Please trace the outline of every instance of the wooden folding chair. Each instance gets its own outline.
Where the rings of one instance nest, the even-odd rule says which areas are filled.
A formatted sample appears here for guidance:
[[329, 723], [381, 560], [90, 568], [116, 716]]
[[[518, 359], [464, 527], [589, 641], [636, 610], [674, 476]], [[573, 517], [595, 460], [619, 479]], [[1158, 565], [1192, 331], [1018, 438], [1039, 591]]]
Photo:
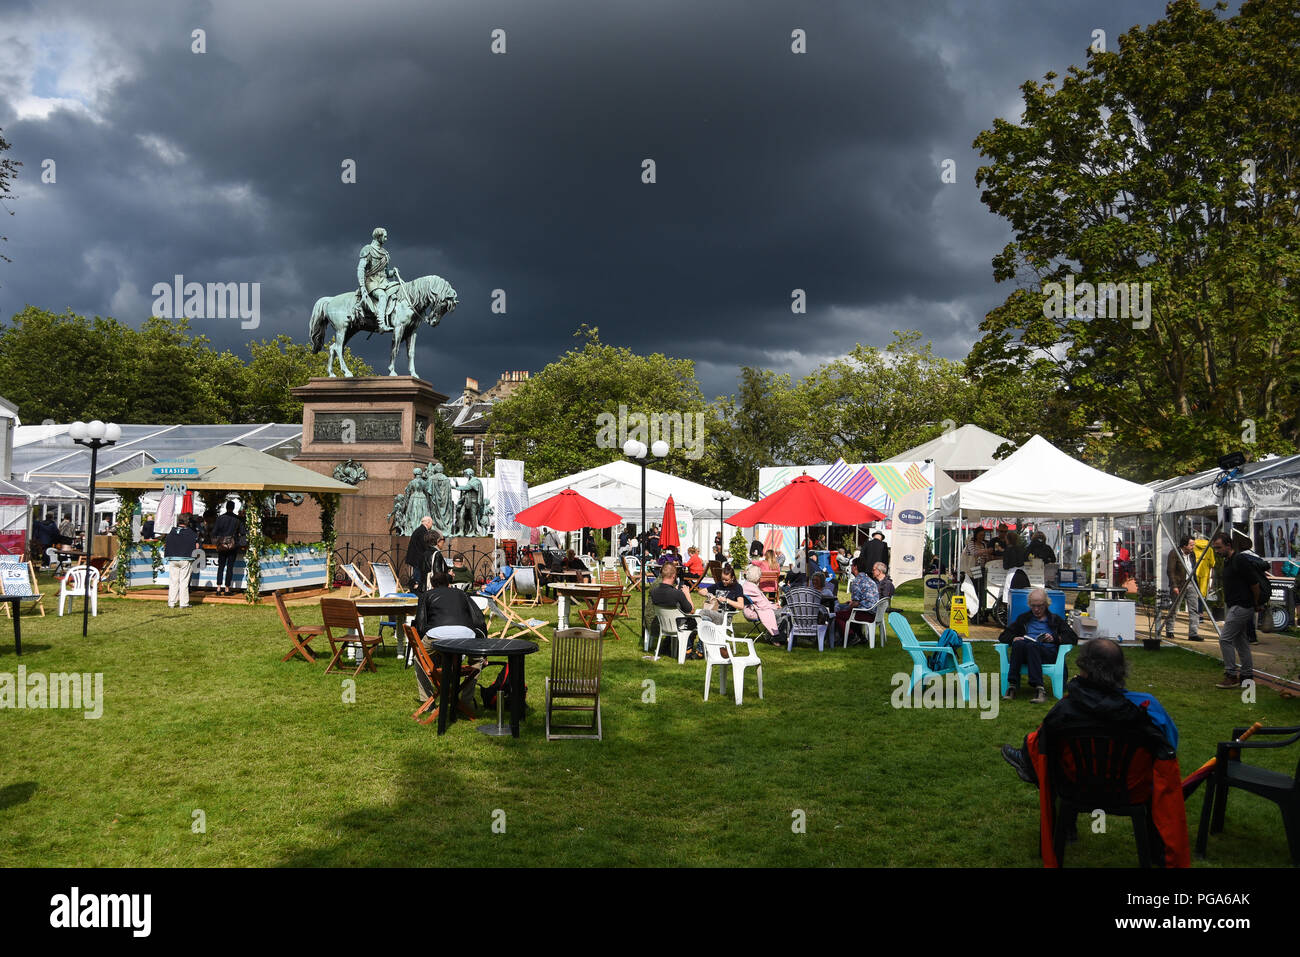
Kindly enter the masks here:
[[[416, 665], [425, 675], [433, 689], [434, 693], [412, 714], [412, 718], [422, 724], [428, 724], [437, 719], [439, 694], [442, 680], [442, 672], [423, 645], [419, 635], [414, 626], [409, 624], [404, 626], [409, 648], [413, 651]], [[468, 707], [460, 697], [466, 681], [477, 683], [478, 671], [468, 671], [462, 666], [462, 673], [465, 677], [457, 691], [456, 699], [458, 712], [470, 720], [477, 720], [477, 716], [472, 709]]]
[[304, 626], [295, 626], [292, 622], [281, 592], [277, 590], [273, 593], [277, 611], [286, 633], [294, 644], [287, 654], [283, 656], [282, 662], [287, 661], [296, 655], [300, 655], [310, 663], [315, 663], [316, 657], [309, 646], [311, 640], [325, 633], [324, 627]]
[[[530, 634], [539, 640], [549, 642], [549, 638], [536, 629], [547, 624], [545, 620], [530, 618], [526, 619], [517, 614], [507, 602], [501, 600], [501, 594], [495, 596], [479, 595], [475, 597], [487, 600], [490, 617], [502, 617], [505, 621], [500, 633], [494, 637], [499, 639], [522, 638]], [[517, 629], [511, 633], [512, 628]]]
[[598, 632], [603, 639], [612, 633], [616, 641], [620, 637], [615, 627], [619, 620], [631, 618], [627, 608], [631, 595], [623, 591], [620, 585], [601, 587], [600, 598], [604, 603], [604, 609], [594, 608], [583, 608], [578, 611], [579, 617], [587, 628]]
[[622, 590], [622, 580], [619, 572], [617, 568], [609, 567], [603, 569], [598, 583], [605, 585], [616, 585]]
[[774, 600], [778, 595], [779, 591], [780, 571], [767, 571], [765, 570], [760, 572], [760, 581], [758, 584], [760, 591], [770, 595]]
[[[333, 655], [324, 673], [332, 672], [349, 643], [358, 645], [362, 652], [362, 658], [352, 676], [358, 675], [363, 669], [378, 671], [373, 660], [373, 651], [383, 640], [377, 636], [368, 636], [363, 633], [356, 605], [350, 600], [322, 598], [320, 603], [325, 631]], [[334, 630], [339, 629], [342, 633], [336, 637]]]
[[[547, 740], [574, 738], [602, 740], [600, 701], [600, 687], [603, 658], [603, 641], [598, 633], [589, 629], [572, 628], [557, 632], [552, 656], [551, 671], [545, 682], [545, 719]], [[591, 721], [588, 725], [552, 724], [552, 716], [554, 711], [584, 711], [591, 714]], [[564, 730], [589, 732], [584, 734], [552, 734], [552, 728]], [[556, 700], [579, 700], [587, 703], [562, 705], [556, 704]]]
[[349, 593], [346, 597], [350, 599], [356, 596], [358, 591], [365, 597], [370, 597], [376, 595], [378, 591], [377, 586], [371, 581], [353, 564], [346, 563], [339, 566], [347, 575], [350, 581]]

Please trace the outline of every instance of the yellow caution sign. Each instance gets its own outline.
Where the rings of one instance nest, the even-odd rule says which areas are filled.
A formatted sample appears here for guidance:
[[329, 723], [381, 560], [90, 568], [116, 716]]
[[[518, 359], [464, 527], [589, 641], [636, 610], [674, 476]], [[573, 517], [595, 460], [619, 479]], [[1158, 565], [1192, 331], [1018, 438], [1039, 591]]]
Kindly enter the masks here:
[[960, 594], [954, 594], [951, 600], [950, 611], [950, 627], [964, 637], [969, 638], [970, 636], [965, 596]]

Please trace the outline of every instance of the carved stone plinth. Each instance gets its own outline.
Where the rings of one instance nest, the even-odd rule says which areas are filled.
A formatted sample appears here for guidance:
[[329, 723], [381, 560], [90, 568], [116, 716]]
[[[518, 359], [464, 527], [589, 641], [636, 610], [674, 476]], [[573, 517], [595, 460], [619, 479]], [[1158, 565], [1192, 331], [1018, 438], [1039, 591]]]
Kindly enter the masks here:
[[[406, 488], [417, 466], [423, 470], [432, 460], [432, 425], [438, 406], [448, 399], [425, 381], [408, 376], [358, 378], [314, 378], [291, 392], [304, 403], [302, 450], [293, 463], [332, 477], [336, 467], [351, 459], [361, 464], [369, 476], [357, 484], [360, 494], [343, 496], [335, 524], [338, 542], [361, 550], [373, 544], [378, 550], [388, 550], [395, 565], [403, 559], [407, 539], [390, 536], [388, 516], [396, 496]], [[319, 536], [319, 515], [309, 499], [301, 508], [290, 509], [289, 540], [316, 540]]]

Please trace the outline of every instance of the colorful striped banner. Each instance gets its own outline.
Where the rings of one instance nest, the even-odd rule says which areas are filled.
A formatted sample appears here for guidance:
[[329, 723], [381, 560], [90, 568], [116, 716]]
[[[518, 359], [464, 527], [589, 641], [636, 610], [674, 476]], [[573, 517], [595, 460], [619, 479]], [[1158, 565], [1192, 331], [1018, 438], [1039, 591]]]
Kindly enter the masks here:
[[843, 486], [851, 477], [851, 470], [842, 458], [837, 458], [837, 460], [825, 470], [819, 480], [821, 484], [834, 490], [841, 491]]
[[840, 490], [846, 495], [859, 500], [877, 484], [876, 480], [867, 467], [863, 465], [848, 481]]
[[918, 467], [916, 463], [912, 463], [904, 474], [904, 477], [911, 489], [915, 490], [928, 486], [929, 484]]
[[768, 481], [760, 486], [759, 491], [759, 497], [761, 498], [773, 493], [788, 484], [790, 476], [794, 473], [795, 469], [791, 467], [787, 467], [778, 471], [771, 476]]
[[903, 479], [896, 468], [890, 465], [869, 466], [872, 473], [880, 484], [893, 500], [897, 500], [906, 495], [912, 489]]

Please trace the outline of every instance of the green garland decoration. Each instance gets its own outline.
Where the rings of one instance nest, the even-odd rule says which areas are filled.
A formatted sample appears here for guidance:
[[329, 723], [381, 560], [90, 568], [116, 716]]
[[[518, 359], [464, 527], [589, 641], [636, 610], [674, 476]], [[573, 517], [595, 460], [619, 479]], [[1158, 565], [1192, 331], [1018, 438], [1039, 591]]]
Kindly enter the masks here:
[[132, 519], [136, 508], [143, 493], [139, 490], [124, 490], [119, 491], [120, 506], [118, 511], [114, 532], [118, 544], [114, 575], [111, 586], [114, 593], [120, 597], [126, 594], [129, 579], [129, 566], [131, 556], [136, 547], [132, 533]]
[[319, 544], [325, 549], [326, 566], [325, 571], [326, 589], [332, 584], [332, 563], [336, 542], [337, 535], [335, 527], [335, 518], [340, 502], [340, 494], [328, 492], [322, 493], [313, 492], [309, 493], [320, 509], [320, 519], [322, 540]]
[[260, 594], [260, 565], [259, 556], [268, 544], [262, 535], [261, 514], [261, 500], [252, 496], [246, 503], [244, 514], [248, 544], [246, 555], [246, 584], [245, 597], [247, 603], [254, 604], [258, 602]]
[[152, 574], [153, 580], [156, 582], [162, 572], [164, 561], [164, 542], [160, 541], [154, 541], [150, 543], [150, 554]]

